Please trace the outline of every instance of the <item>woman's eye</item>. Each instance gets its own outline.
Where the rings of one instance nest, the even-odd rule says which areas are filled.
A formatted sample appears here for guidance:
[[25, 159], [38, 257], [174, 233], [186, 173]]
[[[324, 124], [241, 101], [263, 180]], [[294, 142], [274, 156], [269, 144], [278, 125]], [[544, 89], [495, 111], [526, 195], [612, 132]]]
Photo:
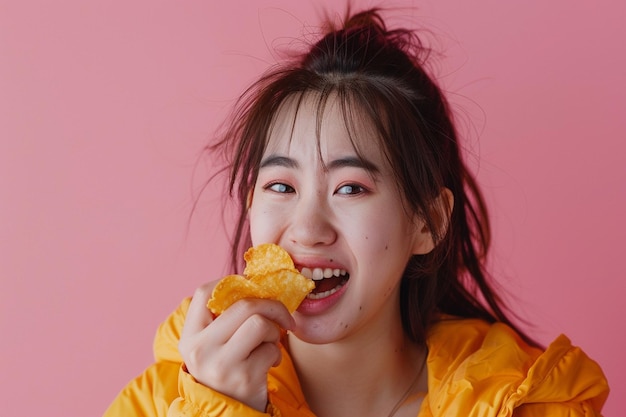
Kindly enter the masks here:
[[265, 187], [268, 190], [270, 190], [277, 193], [293, 193], [295, 190], [290, 186], [283, 183], [272, 183]]
[[348, 185], [344, 185], [337, 189], [336, 193], [338, 194], [345, 195], [353, 195], [360, 194], [366, 191], [362, 186], [354, 184], [346, 184]]

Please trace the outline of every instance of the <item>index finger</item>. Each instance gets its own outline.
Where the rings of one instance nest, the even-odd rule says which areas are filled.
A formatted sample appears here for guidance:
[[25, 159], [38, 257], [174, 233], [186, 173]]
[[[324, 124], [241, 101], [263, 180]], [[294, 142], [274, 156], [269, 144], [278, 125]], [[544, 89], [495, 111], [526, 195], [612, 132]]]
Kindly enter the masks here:
[[237, 329], [252, 316], [259, 315], [273, 322], [279, 327], [286, 330], [292, 330], [295, 326], [295, 321], [285, 306], [280, 301], [265, 299], [247, 298], [236, 302], [217, 317], [211, 327], [217, 340], [224, 342], [230, 339]]
[[218, 281], [214, 281], [203, 285], [195, 291], [188, 309], [181, 337], [187, 335], [199, 333], [213, 321], [213, 316], [209, 309], [206, 306], [208, 301], [211, 296], [214, 287], [217, 285]]

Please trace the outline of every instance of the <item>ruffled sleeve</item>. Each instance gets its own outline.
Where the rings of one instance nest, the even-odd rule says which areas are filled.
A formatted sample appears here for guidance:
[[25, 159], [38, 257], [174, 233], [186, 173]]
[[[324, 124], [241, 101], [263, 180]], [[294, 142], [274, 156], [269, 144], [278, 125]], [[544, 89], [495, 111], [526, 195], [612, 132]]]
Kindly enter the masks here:
[[268, 377], [268, 387], [269, 399], [272, 409], [276, 410], [281, 417], [315, 417], [308, 405], [305, 398], [291, 358], [283, 344], [281, 344], [282, 360], [279, 366], [271, 368]]
[[177, 347], [190, 301], [190, 298], [184, 300], [176, 310], [158, 328], [154, 343], [155, 363], [150, 366], [140, 375], [134, 379], [124, 388], [105, 412], [104, 417], [138, 417], [157, 416], [180, 417], [268, 417], [280, 417], [275, 413], [261, 413], [231, 398], [200, 384], [186, 371]]
[[[580, 348], [573, 346], [568, 338], [561, 334], [537, 360], [529, 370], [527, 376], [512, 395], [508, 399], [502, 416], [535, 416], [541, 410], [551, 416], [600, 416], [602, 407], [608, 396], [609, 390], [608, 383], [598, 364], [586, 356]], [[517, 406], [521, 409], [513, 411]]]
[[269, 414], [260, 412], [240, 402], [196, 382], [194, 378], [188, 373], [183, 365], [181, 365], [178, 380], [178, 385], [179, 397], [174, 400], [169, 408], [167, 417], [269, 417]]
[[564, 336], [557, 338], [545, 351], [528, 345], [510, 328], [503, 324], [490, 324], [477, 320], [444, 320], [433, 327], [428, 340], [429, 354], [428, 360], [429, 388], [421, 416], [450, 416], [511, 417], [547, 415], [552, 416], [601, 416], [600, 411], [608, 395], [608, 384], [599, 366], [576, 347]]

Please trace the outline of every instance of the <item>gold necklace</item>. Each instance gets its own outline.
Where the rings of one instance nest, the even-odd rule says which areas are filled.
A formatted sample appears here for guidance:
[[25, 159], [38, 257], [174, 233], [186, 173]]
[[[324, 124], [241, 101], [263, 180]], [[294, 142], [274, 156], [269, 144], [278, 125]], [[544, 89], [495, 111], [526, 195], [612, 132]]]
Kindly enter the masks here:
[[424, 353], [424, 359], [421, 366], [416, 375], [416, 376], [407, 389], [394, 406], [390, 412], [387, 417], [391, 417], [395, 415], [395, 414], [400, 408], [409, 396], [417, 384], [421, 376], [425, 366], [427, 355], [428, 354]]

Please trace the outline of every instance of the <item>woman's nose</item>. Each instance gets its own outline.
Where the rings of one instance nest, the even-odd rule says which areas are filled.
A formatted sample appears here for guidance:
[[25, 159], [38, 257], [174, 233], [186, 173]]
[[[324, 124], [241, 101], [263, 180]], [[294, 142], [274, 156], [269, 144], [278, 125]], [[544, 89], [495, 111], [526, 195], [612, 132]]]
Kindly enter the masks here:
[[300, 200], [291, 215], [293, 216], [290, 223], [289, 234], [289, 240], [296, 244], [309, 247], [321, 245], [328, 245], [334, 243], [337, 237], [328, 206], [325, 202], [312, 198]]

